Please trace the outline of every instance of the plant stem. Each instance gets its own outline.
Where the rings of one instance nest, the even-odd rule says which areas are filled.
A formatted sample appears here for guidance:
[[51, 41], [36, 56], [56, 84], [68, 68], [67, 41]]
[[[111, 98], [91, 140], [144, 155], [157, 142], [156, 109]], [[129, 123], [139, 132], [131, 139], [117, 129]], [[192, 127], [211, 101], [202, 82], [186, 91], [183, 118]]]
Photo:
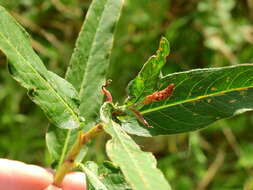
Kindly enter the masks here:
[[75, 166], [75, 160], [81, 149], [83, 145], [84, 145], [93, 137], [103, 130], [103, 126], [102, 124], [98, 124], [86, 133], [80, 132], [77, 139], [72, 147], [69, 152], [65, 160], [58, 168], [54, 176], [54, 183], [52, 183], [56, 186], [59, 186], [61, 183], [65, 175], [71, 171]]

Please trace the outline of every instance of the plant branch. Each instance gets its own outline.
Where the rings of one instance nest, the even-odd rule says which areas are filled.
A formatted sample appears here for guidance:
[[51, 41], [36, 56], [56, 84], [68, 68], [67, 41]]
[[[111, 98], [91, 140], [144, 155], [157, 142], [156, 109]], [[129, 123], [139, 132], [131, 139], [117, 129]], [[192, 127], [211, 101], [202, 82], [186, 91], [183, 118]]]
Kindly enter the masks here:
[[52, 183], [56, 186], [59, 186], [61, 183], [65, 175], [71, 171], [75, 166], [75, 160], [79, 153], [82, 147], [83, 146], [92, 138], [97, 135], [97, 134], [103, 130], [103, 126], [102, 124], [98, 124], [86, 133], [80, 132], [76, 141], [69, 152], [65, 160], [58, 168], [55, 174], [54, 179], [54, 183]]
[[198, 184], [196, 189], [198, 190], [202, 190], [206, 189], [211, 182], [217, 172], [221, 167], [224, 161], [225, 157], [225, 153], [222, 147], [218, 150], [218, 152], [215, 159], [208, 169], [204, 175], [202, 179]]

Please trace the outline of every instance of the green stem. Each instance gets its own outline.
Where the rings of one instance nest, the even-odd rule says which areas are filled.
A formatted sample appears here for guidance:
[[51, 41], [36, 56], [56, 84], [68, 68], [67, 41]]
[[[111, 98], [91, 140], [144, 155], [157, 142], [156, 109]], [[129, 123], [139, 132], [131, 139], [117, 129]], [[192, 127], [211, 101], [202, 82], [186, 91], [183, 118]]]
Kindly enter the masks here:
[[69, 173], [75, 166], [75, 160], [79, 153], [82, 147], [83, 146], [92, 138], [104, 129], [102, 124], [97, 124], [97, 125], [86, 133], [84, 133], [80, 132], [74, 144], [68, 154], [65, 160], [58, 168], [54, 176], [54, 183], [52, 183], [56, 186], [59, 186], [67, 173]]

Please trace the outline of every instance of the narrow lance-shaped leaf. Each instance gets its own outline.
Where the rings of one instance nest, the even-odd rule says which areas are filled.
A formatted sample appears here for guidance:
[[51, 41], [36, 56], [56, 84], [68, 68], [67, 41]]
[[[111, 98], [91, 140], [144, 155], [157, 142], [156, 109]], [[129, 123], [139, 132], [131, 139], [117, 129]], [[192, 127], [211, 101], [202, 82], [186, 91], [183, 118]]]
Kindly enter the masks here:
[[[78, 90], [81, 100], [80, 114], [84, 117], [86, 122], [85, 129], [89, 129], [87, 125], [92, 125], [92, 121], [96, 121], [97, 113], [102, 102], [103, 95], [101, 92], [101, 87], [105, 80], [106, 71], [109, 64], [110, 53], [112, 48], [114, 30], [118, 20], [123, 4], [123, 0], [93, 0], [88, 11], [83, 25], [79, 34], [73, 54], [70, 61], [70, 65], [66, 73], [65, 78], [74, 85], [74, 87]], [[53, 160], [62, 162], [71, 146], [76, 138], [78, 130], [65, 130], [57, 129], [52, 126], [51, 125], [46, 136], [47, 145]]]
[[66, 74], [66, 79], [72, 83], [79, 92], [81, 101], [80, 110], [81, 116], [85, 117], [87, 124], [94, 122], [97, 118], [100, 107], [102, 103], [103, 94], [101, 92], [101, 87], [105, 82], [105, 77], [109, 64], [109, 62], [113, 41], [114, 32], [120, 15], [124, 0], [93, 0], [91, 4], [77, 41], [75, 49], [70, 62], [70, 65]]
[[48, 71], [32, 48], [30, 44], [28, 36], [24, 29], [12, 18], [4, 8], [0, 6], [0, 48], [6, 55], [9, 62], [8, 67], [11, 74], [23, 87], [27, 88], [29, 97], [38, 105], [42, 108], [44, 112], [54, 125], [61, 128], [75, 128], [79, 127], [80, 123], [78, 116], [78, 99], [77, 94], [72, 85], [52, 72]]
[[159, 102], [154, 102], [145, 106], [140, 109], [140, 112], [153, 128], [148, 128], [138, 124], [136, 118], [131, 116], [121, 117], [122, 125], [127, 132], [143, 136], [149, 136], [165, 134], [171, 134], [192, 131], [202, 128], [218, 120], [236, 115], [248, 111], [253, 110], [253, 65], [249, 64], [243, 64], [241, 65], [218, 68], [203, 69], [189, 70], [191, 71], [170, 74], [159, 81], [159, 90], [163, 89], [171, 83], [175, 84], [173, 95], [169, 98]]
[[166, 58], [169, 54], [170, 48], [169, 43], [166, 38], [162, 38], [160, 42], [159, 49], [157, 50], [156, 55], [152, 56], [144, 65], [142, 69], [134, 80], [131, 81], [128, 86], [128, 96], [127, 104], [130, 105], [139, 101], [145, 96], [152, 93], [157, 87], [157, 83], [161, 74], [161, 70], [163, 66], [164, 66], [166, 62]]
[[124, 175], [126, 180], [133, 189], [134, 190], [151, 190], [155, 189], [166, 190], [171, 190], [170, 186], [166, 180], [162, 173], [156, 166], [156, 160], [151, 153], [143, 152], [139, 147], [121, 128], [122, 127], [110, 119], [110, 114], [113, 109], [111, 104], [105, 103], [101, 109], [101, 118], [104, 123], [105, 127], [104, 128], [107, 133], [111, 135], [112, 139], [107, 142], [106, 149], [107, 154], [114, 164], [120, 167], [121, 170]]

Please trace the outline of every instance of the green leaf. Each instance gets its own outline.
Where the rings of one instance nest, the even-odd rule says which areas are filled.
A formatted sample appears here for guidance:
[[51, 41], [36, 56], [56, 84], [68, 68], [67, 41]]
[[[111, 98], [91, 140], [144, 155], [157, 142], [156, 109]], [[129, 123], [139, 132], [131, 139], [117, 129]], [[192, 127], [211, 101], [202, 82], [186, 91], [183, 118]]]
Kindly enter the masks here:
[[99, 169], [99, 173], [101, 177], [103, 182], [105, 183], [109, 190], [132, 190], [127, 182], [126, 182], [124, 177], [119, 167], [116, 166], [112, 163], [108, 161], [107, 161], [103, 163], [103, 164]]
[[76, 43], [76, 47], [72, 56], [68, 70], [66, 74], [66, 79], [72, 83], [78, 91], [81, 99], [80, 111], [81, 115], [85, 118], [88, 124], [94, 122], [97, 118], [99, 110], [103, 100], [103, 95], [101, 92], [101, 87], [105, 82], [105, 76], [108, 69], [110, 56], [113, 43], [114, 32], [120, 15], [124, 0], [93, 0], [91, 4], [82, 28]]
[[[78, 137], [78, 132], [82, 129], [66, 129], [56, 128], [52, 125], [50, 125], [47, 131], [46, 136], [46, 144], [51, 157], [52, 165], [53, 168], [57, 167], [56, 166], [61, 164], [64, 160], [68, 152], [75, 141]], [[88, 150], [87, 146], [82, 147], [82, 148], [75, 161], [78, 162], [82, 162]]]
[[28, 89], [28, 95], [36, 104], [40, 106], [51, 122], [56, 126], [62, 128], [75, 128], [79, 127], [80, 123], [78, 116], [78, 100], [77, 93], [71, 84], [66, 81], [55, 74], [47, 70], [40, 59], [31, 47], [28, 36], [24, 29], [12, 18], [4, 8], [0, 6], [0, 48], [6, 55], [9, 62], [8, 67], [10, 72], [14, 79], [18, 81], [22, 86]]
[[158, 90], [162, 90], [171, 83], [175, 84], [173, 95], [168, 99], [158, 102], [154, 102], [141, 108], [140, 111], [153, 128], [148, 128], [139, 124], [134, 116], [121, 117], [122, 125], [125, 130], [130, 133], [142, 136], [151, 136], [165, 134], [183, 133], [200, 129], [218, 120], [240, 114], [253, 109], [253, 65], [249, 64], [243, 64], [241, 65], [219, 68], [201, 69], [191, 70], [186, 72], [174, 73], [160, 79]]
[[[74, 87], [78, 90], [81, 101], [80, 109], [80, 113], [85, 119], [86, 123], [85, 130], [96, 121], [97, 114], [102, 103], [103, 94], [101, 92], [101, 87], [105, 80], [106, 73], [109, 63], [110, 53], [112, 48], [114, 31], [116, 25], [123, 5], [123, 0], [93, 0], [87, 13], [85, 21], [79, 34], [73, 54], [70, 61], [70, 65], [66, 73], [65, 78], [74, 85]], [[53, 160], [57, 162], [65, 157], [76, 137], [78, 130], [71, 131], [56, 129], [51, 126], [48, 133], [46, 136], [47, 145]]]
[[123, 131], [119, 125], [110, 119], [110, 115], [108, 115], [108, 110], [110, 110], [111, 104], [104, 104], [101, 110], [101, 117], [105, 123], [105, 128], [104, 126], [105, 131], [111, 135], [112, 139], [107, 142], [106, 149], [108, 155], [111, 160], [118, 166], [119, 166], [127, 181], [134, 190], [152, 190], [154, 189], [167, 190], [171, 189], [170, 186], [159, 169], [156, 168], [156, 161], [154, 157], [151, 153], [143, 152], [135, 142]]
[[[72, 129], [72, 130], [56, 128], [52, 125], [50, 125], [47, 131], [46, 136], [46, 142], [48, 150], [50, 154], [53, 166], [54, 169], [56, 165], [54, 164], [60, 165], [64, 160], [66, 156], [66, 155], [75, 141], [78, 137], [78, 131], [79, 133], [80, 129]], [[83, 147], [79, 157], [78, 158], [78, 162], [81, 162], [84, 157], [87, 150], [87, 147]]]
[[98, 166], [93, 162], [87, 162], [85, 166], [84, 167], [81, 163], [80, 165], [82, 170], [85, 172], [88, 186], [89, 189], [100, 190], [109, 190], [101, 180], [99, 176], [98, 170]]
[[86, 162], [85, 166], [81, 165], [82, 170], [84, 171], [87, 177], [87, 180], [89, 189], [100, 190], [131, 190], [131, 189], [127, 183], [125, 182], [124, 177], [119, 168], [115, 166], [110, 162], [104, 162], [102, 166], [98, 167], [94, 162]]
[[166, 61], [166, 57], [169, 55], [170, 49], [169, 43], [166, 38], [163, 37], [160, 42], [159, 48], [156, 53], [156, 55], [152, 56], [144, 65], [142, 69], [134, 80], [131, 81], [128, 86], [128, 92], [129, 98], [128, 96], [127, 104], [130, 105], [137, 102], [147, 95], [151, 94], [157, 87], [157, 83], [159, 79], [159, 75], [161, 75], [161, 70], [164, 65], [165, 65]]

